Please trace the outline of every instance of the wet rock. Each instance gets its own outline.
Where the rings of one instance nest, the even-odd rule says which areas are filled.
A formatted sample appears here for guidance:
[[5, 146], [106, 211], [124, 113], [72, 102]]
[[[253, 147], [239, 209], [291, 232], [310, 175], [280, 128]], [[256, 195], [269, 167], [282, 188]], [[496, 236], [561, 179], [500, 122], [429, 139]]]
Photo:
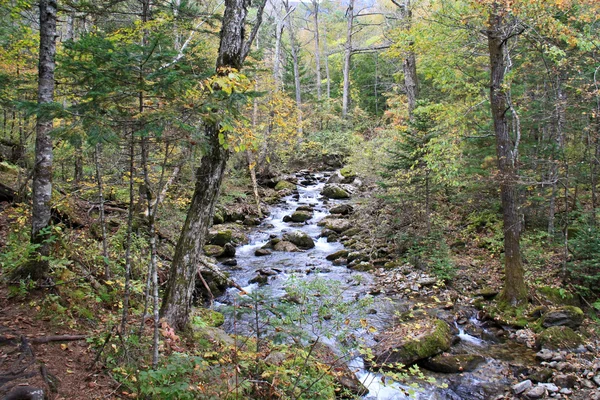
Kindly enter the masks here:
[[278, 271], [277, 271], [273, 269], [265, 268], [266, 269], [261, 269], [257, 270], [257, 273], [264, 276], [274, 276], [278, 274]]
[[321, 233], [320, 237], [328, 237], [332, 235], [336, 235], [338, 234], [334, 231], [330, 229], [323, 229]]
[[203, 248], [205, 254], [210, 257], [220, 257], [224, 252], [225, 251], [223, 247], [216, 245], [205, 245]]
[[292, 222], [292, 217], [288, 215], [285, 215], [282, 219], [283, 222]]
[[344, 189], [340, 186], [336, 184], [327, 184], [323, 189], [321, 192], [322, 195], [329, 198], [334, 199], [345, 199], [350, 198], [350, 194]]
[[315, 247], [315, 244], [312, 238], [306, 233], [302, 231], [297, 230], [292, 232], [286, 233], [282, 236], [282, 239], [292, 243], [301, 249], [309, 249]]
[[296, 245], [288, 241], [282, 240], [276, 243], [273, 248], [275, 251], [290, 252], [299, 252], [300, 250]]
[[353, 213], [354, 209], [351, 205], [347, 204], [341, 204], [331, 208], [330, 211], [331, 214], [348, 215], [352, 213]]
[[576, 329], [580, 326], [583, 321], [584, 316], [583, 312], [579, 307], [571, 306], [565, 306], [558, 309], [551, 311], [547, 312], [542, 318], [542, 326], [546, 328], [557, 326], [566, 326], [572, 329]]
[[253, 278], [248, 282], [251, 284], [256, 283], [260, 286], [266, 285], [268, 282], [268, 276], [260, 274], [259, 274]]
[[236, 249], [234, 245], [230, 243], [226, 243], [223, 247], [223, 252], [221, 255], [221, 257], [234, 257], [236, 254]]
[[312, 214], [308, 212], [302, 211], [295, 211], [291, 216], [291, 221], [296, 222], [304, 222], [312, 218]]
[[433, 356], [449, 349], [451, 344], [452, 339], [449, 326], [443, 320], [429, 319], [400, 323], [393, 327], [383, 332], [379, 336], [379, 342], [374, 346], [372, 350], [374, 357], [372, 367], [377, 368], [385, 368], [398, 369], [398, 364], [409, 365], [419, 360]]
[[419, 365], [420, 366], [434, 372], [449, 373], [453, 373], [470, 372], [476, 369], [479, 365], [486, 360], [482, 357], [477, 355], [461, 354], [452, 354], [444, 353], [420, 362]]
[[301, 211], [308, 212], [312, 213], [314, 210], [315, 209], [311, 206], [307, 205], [302, 205], [298, 207], [297, 206], [296, 211]]
[[365, 261], [369, 260], [369, 257], [367, 255], [360, 252], [350, 252], [347, 256], [347, 258], [349, 262], [358, 261]]
[[536, 341], [536, 345], [540, 348], [544, 348], [552, 350], [571, 349], [576, 349], [583, 343], [581, 338], [570, 328], [566, 326], [554, 326], [545, 330], [539, 334]]
[[271, 255], [272, 253], [269, 249], [265, 249], [259, 248], [261, 249], [257, 249], [254, 254], [255, 254], [255, 256], [259, 257]]
[[533, 384], [531, 380], [526, 380], [513, 385], [512, 388], [513, 392], [518, 395], [533, 387]]
[[327, 256], [326, 257], [327, 260], [332, 261], [336, 260], [340, 258], [344, 258], [348, 257], [349, 251], [344, 249], [345, 250], [340, 250]]
[[335, 260], [331, 263], [335, 266], [343, 266], [348, 264], [348, 260], [344, 258], [340, 258]]
[[347, 268], [351, 269], [351, 270], [364, 272], [373, 270], [374, 269], [373, 265], [368, 262], [364, 261], [356, 262], [356, 259], [354, 262], [348, 263]]
[[274, 189], [277, 191], [286, 190], [295, 190], [297, 189], [296, 184], [290, 182], [286, 180], [281, 180], [275, 185]]
[[559, 374], [554, 377], [553, 381], [557, 386], [565, 388], [572, 388], [577, 384], [578, 380], [578, 379], [575, 375], [571, 374]]
[[247, 226], [256, 226], [260, 225], [261, 221], [258, 217], [245, 216], [244, 221], [243, 219], [243, 224]]
[[524, 398], [532, 400], [536, 399], [540, 399], [546, 396], [546, 389], [542, 386], [537, 386], [527, 390], [524, 394]]
[[237, 260], [234, 258], [229, 258], [231, 259], [227, 259], [223, 261], [222, 260], [222, 264], [226, 266], [237, 266], [238, 264]]

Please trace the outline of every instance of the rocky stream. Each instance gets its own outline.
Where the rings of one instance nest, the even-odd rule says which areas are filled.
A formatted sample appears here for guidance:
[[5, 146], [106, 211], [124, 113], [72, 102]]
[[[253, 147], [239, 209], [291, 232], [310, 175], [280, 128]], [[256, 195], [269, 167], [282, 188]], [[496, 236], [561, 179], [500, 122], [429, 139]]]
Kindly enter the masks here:
[[[339, 284], [344, 301], [369, 299], [369, 309], [365, 311], [363, 328], [354, 331], [372, 351], [374, 359], [366, 363], [358, 353], [345, 360], [345, 367], [354, 374], [356, 382], [349, 385], [355, 392], [363, 389], [362, 398], [385, 400], [412, 398], [425, 399], [451, 399], [568, 398], [591, 399], [600, 397], [596, 385], [600, 385], [600, 362], [593, 357], [592, 347], [574, 346], [567, 352], [558, 348], [542, 350], [536, 354], [534, 333], [525, 329], [519, 330], [478, 319], [478, 310], [460, 297], [449, 296], [445, 287], [432, 275], [407, 265], [385, 268], [343, 244], [356, 228], [351, 217], [353, 206], [351, 199], [355, 186], [341, 182], [337, 172], [317, 173], [302, 171], [277, 185], [286, 194], [268, 210], [269, 215], [249, 230], [246, 241], [219, 258], [219, 265], [247, 293], [267, 289], [272, 297], [286, 296], [285, 285], [291, 280], [308, 281], [320, 278]], [[379, 364], [418, 364], [425, 377], [411, 376], [399, 384], [386, 378], [375, 368]], [[240, 291], [238, 287], [229, 289], [215, 300], [217, 309], [235, 303]], [[337, 342], [323, 339], [333, 352], [339, 351]], [[233, 321], [226, 321], [225, 328], [230, 333], [236, 329]], [[411, 384], [418, 388], [410, 398], [408, 392]]]

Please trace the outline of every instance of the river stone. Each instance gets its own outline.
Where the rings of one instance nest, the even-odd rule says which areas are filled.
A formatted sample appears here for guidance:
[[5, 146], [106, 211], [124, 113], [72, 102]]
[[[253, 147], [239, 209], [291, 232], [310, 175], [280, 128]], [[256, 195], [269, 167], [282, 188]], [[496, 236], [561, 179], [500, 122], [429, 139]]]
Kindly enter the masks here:
[[449, 373], [453, 373], [470, 372], [476, 369], [479, 365], [486, 360], [482, 357], [477, 355], [461, 354], [450, 354], [444, 353], [419, 362], [419, 367], [420, 366], [434, 372]]
[[220, 246], [216, 245], [205, 245], [203, 248], [205, 254], [210, 257], [219, 257], [224, 254], [224, 248]]
[[302, 206], [297, 207], [295, 211], [303, 211], [312, 213], [314, 210], [314, 208], [312, 206], [308, 205], [300, 205]]
[[321, 194], [324, 196], [331, 199], [345, 199], [350, 198], [350, 194], [340, 186], [336, 184], [328, 184], [322, 189]]
[[280, 180], [276, 185], [274, 189], [277, 191], [286, 190], [296, 190], [297, 188], [298, 187], [294, 184], [285, 180]]
[[573, 329], [577, 329], [583, 321], [584, 316], [583, 312], [579, 307], [571, 306], [565, 306], [555, 310], [547, 312], [542, 318], [542, 326], [546, 328], [557, 326], [566, 326]]
[[533, 387], [533, 384], [531, 380], [526, 380], [513, 385], [512, 388], [513, 392], [518, 395], [529, 389]]
[[236, 249], [234, 245], [230, 243], [226, 243], [223, 247], [223, 252], [221, 255], [221, 257], [227, 257], [232, 258], [230, 257], [235, 257], [236, 253]]
[[256, 283], [260, 286], [266, 285], [268, 282], [268, 276], [260, 273], [250, 280], [249, 281], [250, 284]]
[[285, 241], [291, 242], [299, 248], [304, 249], [309, 249], [315, 247], [315, 244], [312, 238], [306, 233], [299, 230], [297, 230], [292, 232], [286, 233], [281, 237]]
[[434, 356], [449, 349], [452, 341], [452, 337], [448, 324], [441, 320], [429, 318], [423, 320], [406, 322], [398, 324], [391, 328], [383, 332], [379, 336], [379, 342], [373, 347], [372, 352], [374, 358], [371, 367], [402, 370], [401, 364], [404, 366], [412, 364], [419, 360]]
[[330, 209], [330, 213], [333, 214], [347, 215], [352, 214], [354, 210], [352, 206], [348, 204], [340, 204]]
[[558, 392], [559, 390], [559, 389], [555, 384], [551, 383], [539, 383], [538, 386], [543, 387], [549, 392], [554, 393]]
[[540, 399], [546, 396], [547, 392], [545, 387], [541, 386], [537, 386], [527, 390], [524, 394], [524, 397], [531, 400]]
[[343, 249], [345, 250], [340, 250], [327, 256], [326, 255], [326, 260], [330, 261], [334, 261], [341, 258], [345, 258], [348, 256], [349, 252], [350, 251]]
[[373, 270], [374, 266], [370, 263], [365, 261], [360, 261], [354, 260], [353, 262], [349, 262], [346, 268], [356, 271], [364, 272]]
[[296, 245], [290, 242], [285, 240], [281, 240], [276, 243], [273, 248], [275, 251], [290, 252], [299, 252], [300, 250]]
[[233, 232], [229, 229], [224, 229], [226, 230], [210, 231], [209, 236], [208, 243], [212, 245], [223, 246], [227, 243], [232, 242], [233, 238]]
[[341, 233], [348, 230], [352, 228], [352, 224], [349, 220], [343, 219], [329, 218], [325, 218], [320, 224], [325, 226], [326, 229], [333, 231], [337, 233]]
[[259, 248], [261, 249], [257, 249], [254, 254], [258, 257], [270, 255], [273, 253], [268, 249], [265, 249]]
[[534, 372], [530, 375], [529, 374], [529, 379], [533, 381], [534, 382], [539, 383], [548, 382], [553, 375], [553, 371], [549, 368], [545, 368]]
[[260, 218], [256, 217], [248, 216], [248, 215], [244, 217], [243, 224], [247, 226], [256, 226], [260, 225], [261, 221]]
[[575, 375], [571, 374], [559, 374], [554, 377], [553, 381], [557, 386], [565, 388], [572, 388], [577, 384], [578, 380], [578, 379]]
[[[333, 377], [336, 384], [340, 386], [340, 389], [344, 389], [354, 395], [358, 396], [362, 396], [368, 393], [367, 389], [358, 379], [353, 371], [347, 365], [344, 357], [340, 357], [332, 348], [325, 344], [319, 342], [314, 347], [313, 351], [315, 358], [330, 368], [330, 372]], [[342, 390], [336, 389], [336, 393]]]
[[304, 211], [295, 211], [291, 216], [291, 221], [296, 222], [304, 222], [312, 218], [312, 214]]
[[580, 336], [567, 326], [553, 326], [541, 332], [537, 337], [536, 344], [539, 348], [544, 348], [552, 350], [572, 350], [578, 348], [583, 342]]

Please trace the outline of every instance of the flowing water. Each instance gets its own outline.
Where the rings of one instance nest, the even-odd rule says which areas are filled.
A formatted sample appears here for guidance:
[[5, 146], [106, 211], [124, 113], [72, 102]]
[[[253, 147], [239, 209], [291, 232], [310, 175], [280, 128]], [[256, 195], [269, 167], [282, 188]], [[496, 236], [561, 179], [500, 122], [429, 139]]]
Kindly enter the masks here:
[[[340, 286], [345, 300], [368, 298], [374, 278], [369, 273], [353, 271], [344, 266], [335, 266], [325, 257], [345, 247], [339, 242], [328, 243], [326, 238], [320, 238], [322, 228], [316, 224], [327, 216], [331, 207], [345, 201], [324, 199], [320, 193], [330, 175], [319, 173], [315, 174], [299, 173], [297, 180], [308, 183], [305, 178], [309, 177], [310, 183], [306, 185], [298, 184], [298, 193], [283, 198], [279, 204], [272, 206], [269, 216], [249, 234], [249, 243], [236, 249], [237, 266], [233, 267], [222, 266], [248, 294], [257, 290], [258, 284], [249, 282], [261, 272], [268, 275], [268, 287], [271, 296], [278, 297], [285, 295], [285, 285], [291, 278], [309, 281], [318, 277], [337, 282]], [[474, 373], [456, 374], [429, 374], [437, 379], [438, 385], [430, 385], [419, 382], [420, 390], [413, 398], [437, 400], [446, 399], [486, 399], [508, 382], [504, 376], [507, 363], [513, 361], [518, 354], [532, 355], [523, 346], [516, 348], [509, 345], [494, 345], [467, 333], [457, 324], [460, 341], [459, 348], [462, 353], [477, 354], [486, 357], [486, 363]], [[347, 361], [349, 366], [369, 391], [364, 398], [370, 400], [395, 400], [411, 398], [407, 395], [408, 387], [390, 381], [380, 374], [368, 371], [359, 356]], [[280, 238], [283, 233], [300, 230], [308, 234], [315, 242], [314, 248], [300, 252], [283, 252], [273, 251], [271, 255], [256, 257], [255, 251], [266, 245], [272, 238]], [[392, 321], [395, 304], [381, 300], [375, 297], [368, 316], [368, 325], [381, 329]], [[298, 206], [308, 205], [314, 208], [313, 217], [305, 223], [295, 223], [283, 222], [284, 216], [292, 214]], [[217, 305], [231, 304], [236, 301], [238, 290], [233, 288], [219, 298]], [[368, 342], [373, 340], [366, 330], [356, 332]], [[227, 321], [225, 330], [234, 331], [233, 321]], [[498, 389], [486, 389], [491, 382], [499, 384]], [[442, 389], [438, 387], [443, 383], [453, 389]], [[478, 323], [473, 319], [469, 323]], [[506, 356], [513, 358], [505, 360]], [[330, 342], [333, 347], [337, 344]]]

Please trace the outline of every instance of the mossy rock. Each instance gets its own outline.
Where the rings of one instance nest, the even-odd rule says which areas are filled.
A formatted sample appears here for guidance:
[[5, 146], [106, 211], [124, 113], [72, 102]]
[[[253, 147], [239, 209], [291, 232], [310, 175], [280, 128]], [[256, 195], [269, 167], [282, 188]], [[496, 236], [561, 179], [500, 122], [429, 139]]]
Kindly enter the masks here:
[[374, 368], [380, 368], [400, 370], [405, 366], [410, 365], [418, 361], [446, 351], [450, 348], [452, 341], [452, 337], [449, 326], [446, 322], [436, 319], [429, 319], [414, 321], [399, 324], [388, 330], [380, 334], [380, 341], [373, 347], [372, 352], [374, 357], [371, 366]]
[[312, 238], [306, 233], [299, 230], [297, 230], [292, 232], [286, 233], [282, 236], [283, 241], [287, 241], [292, 243], [301, 249], [307, 249], [314, 248], [315, 244]]
[[577, 329], [582, 324], [584, 317], [584, 313], [580, 308], [573, 306], [564, 306], [550, 311], [543, 315], [541, 323], [544, 328], [555, 326], [567, 326], [573, 329]]
[[551, 350], [574, 350], [583, 344], [583, 340], [577, 333], [567, 326], [553, 326], [541, 332], [537, 337], [536, 344], [539, 348], [545, 348]]
[[288, 241], [284, 240], [279, 240], [273, 247], [274, 251], [291, 252], [299, 252], [300, 250], [296, 245]]
[[205, 348], [210, 348], [216, 346], [227, 347], [234, 346], [235, 343], [233, 338], [227, 334], [224, 330], [216, 327], [205, 327], [201, 328], [197, 328], [192, 331], [192, 337], [195, 342], [201, 345]]
[[218, 211], [214, 214], [213, 219], [213, 225], [216, 225], [224, 223], [224, 218], [222, 212]]
[[345, 178], [349, 178], [352, 177], [352, 178], [356, 177], [356, 174], [351, 167], [347, 166], [339, 170], [341, 175]]
[[343, 233], [345, 236], [349, 236], [349, 237], [358, 235], [359, 234], [362, 232], [361, 228], [355, 227], [353, 228], [351, 228], [344, 231]]
[[284, 180], [280, 180], [276, 185], [274, 189], [277, 191], [286, 190], [296, 190], [297, 188], [298, 187], [294, 184], [290, 182]]
[[209, 243], [212, 245], [223, 246], [228, 243], [232, 242], [233, 238], [233, 232], [229, 229], [224, 229], [226, 230], [221, 230], [209, 234]]
[[210, 257], [219, 257], [224, 254], [225, 251], [223, 247], [216, 245], [205, 245], [203, 248], [205, 254]]
[[296, 222], [302, 223], [312, 218], [312, 214], [308, 212], [302, 211], [295, 211], [291, 216], [291, 221]]
[[349, 252], [348, 250], [344, 249], [328, 255], [327, 257], [326, 255], [326, 260], [331, 261], [333, 261], [341, 258], [345, 258], [348, 256]]
[[333, 231], [337, 233], [344, 233], [348, 230], [352, 228], [352, 224], [349, 220], [345, 219], [330, 218], [326, 218], [318, 223], [318, 225], [323, 226], [327, 229]]
[[224, 323], [224, 316], [222, 313], [206, 308], [200, 307], [196, 307], [195, 312], [196, 316], [200, 317], [204, 323], [211, 327], [221, 327]]
[[322, 195], [331, 199], [345, 199], [350, 198], [350, 194], [340, 186], [333, 184], [329, 185], [326, 185], [321, 192]]
[[537, 292], [544, 298], [549, 302], [556, 305], [575, 306], [580, 306], [580, 302], [577, 296], [570, 292], [562, 288], [553, 287], [549, 286], [542, 286], [544, 287], [537, 288]]
[[340, 362], [340, 356], [332, 348], [320, 342], [314, 346], [313, 353], [314, 356], [318, 361], [331, 368], [330, 372], [336, 384], [336, 393], [343, 394], [344, 392], [348, 392], [348, 397], [342, 396], [336, 396], [336, 398], [356, 398], [356, 396], [362, 396], [368, 393], [368, 389], [364, 386], [349, 367], [344, 362]]
[[452, 354], [444, 353], [419, 362], [419, 366], [434, 372], [447, 373], [455, 373], [470, 372], [474, 370], [485, 361], [484, 357], [478, 355], [466, 354]]

